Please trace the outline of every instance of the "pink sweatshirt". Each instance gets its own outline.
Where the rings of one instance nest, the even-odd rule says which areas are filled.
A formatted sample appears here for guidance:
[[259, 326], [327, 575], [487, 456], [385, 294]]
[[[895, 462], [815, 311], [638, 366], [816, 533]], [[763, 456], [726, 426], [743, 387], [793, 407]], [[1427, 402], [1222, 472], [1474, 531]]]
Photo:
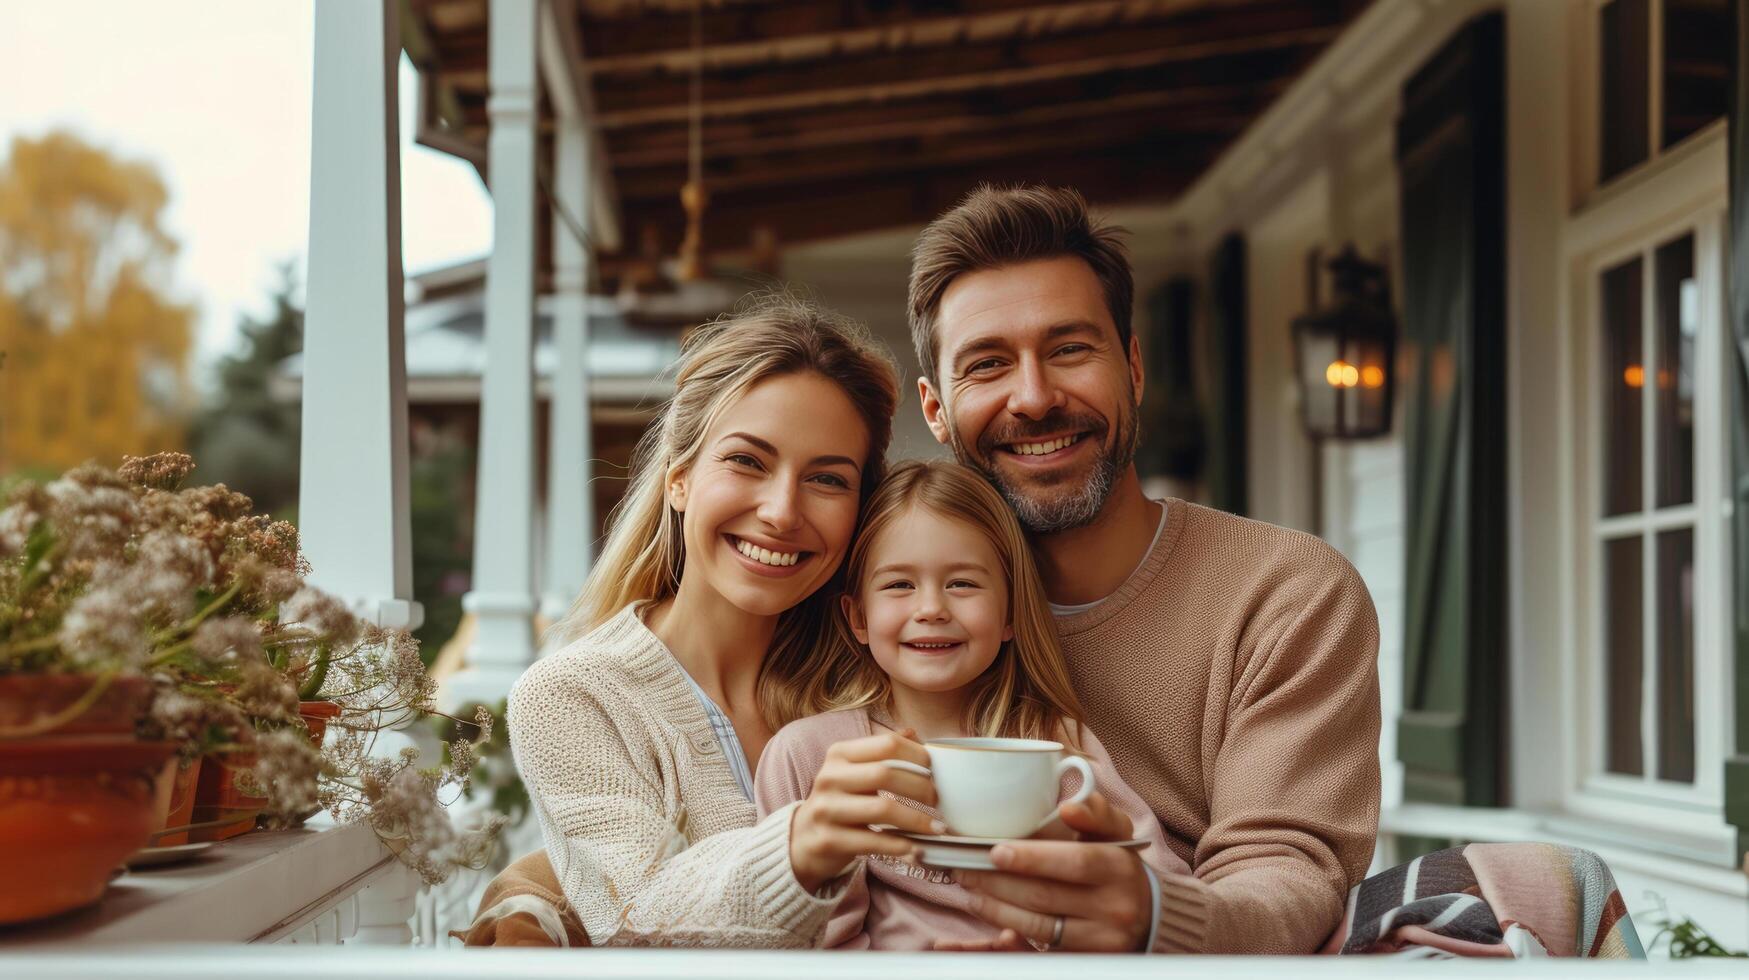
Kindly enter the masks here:
[[[970, 895], [944, 871], [913, 866], [884, 856], [870, 856], [859, 864], [829, 921], [820, 945], [829, 948], [892, 950], [930, 950], [937, 941], [973, 941], [994, 939], [998, 930], [968, 913]], [[803, 718], [784, 727], [768, 742], [754, 774], [755, 799], [760, 819], [785, 805], [806, 797], [832, 743], [873, 734], [876, 729], [865, 709], [852, 709]], [[1158, 873], [1189, 874], [1189, 867], [1166, 846], [1159, 823], [1144, 801], [1119, 778], [1103, 745], [1084, 727], [1081, 733], [1081, 750], [1095, 770], [1097, 786], [1108, 802], [1131, 817], [1136, 835], [1151, 840], [1140, 856]], [[1067, 780], [1065, 789], [1071, 793], [1077, 780]]]

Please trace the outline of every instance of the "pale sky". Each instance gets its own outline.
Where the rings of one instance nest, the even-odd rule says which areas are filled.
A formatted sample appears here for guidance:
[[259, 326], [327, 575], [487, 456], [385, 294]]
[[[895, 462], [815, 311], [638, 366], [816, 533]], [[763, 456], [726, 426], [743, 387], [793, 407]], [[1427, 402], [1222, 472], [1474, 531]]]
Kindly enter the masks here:
[[[32, 2], [0, 2], [0, 158], [16, 135], [37, 136], [63, 126], [116, 154], [153, 163], [171, 191], [166, 224], [182, 245], [175, 272], [181, 298], [195, 302], [200, 310], [196, 380], [204, 384], [211, 362], [235, 342], [239, 314], [264, 311], [279, 262], [295, 258], [301, 274], [308, 235], [310, 113], [313, 17], [311, 0], [61, 0]], [[400, 74], [404, 265], [410, 273], [481, 256], [491, 248], [491, 202], [471, 165], [411, 143], [416, 76], [403, 58]]]

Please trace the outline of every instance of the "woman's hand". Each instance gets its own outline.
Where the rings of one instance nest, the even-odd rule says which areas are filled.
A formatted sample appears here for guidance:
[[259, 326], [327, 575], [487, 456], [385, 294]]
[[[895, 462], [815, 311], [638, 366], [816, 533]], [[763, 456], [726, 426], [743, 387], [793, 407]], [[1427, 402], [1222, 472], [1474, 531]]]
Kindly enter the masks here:
[[930, 778], [887, 764], [887, 760], [897, 760], [928, 769], [928, 755], [908, 729], [839, 742], [832, 746], [807, 798], [796, 808], [791, 821], [789, 852], [794, 875], [810, 893], [843, 872], [858, 856], [872, 853], [900, 857], [912, 855], [916, 845], [899, 835], [871, 830], [870, 825], [882, 824], [917, 833], [940, 834], [946, 829], [929, 815], [896, 800], [878, 795], [880, 790], [933, 807], [937, 797]]

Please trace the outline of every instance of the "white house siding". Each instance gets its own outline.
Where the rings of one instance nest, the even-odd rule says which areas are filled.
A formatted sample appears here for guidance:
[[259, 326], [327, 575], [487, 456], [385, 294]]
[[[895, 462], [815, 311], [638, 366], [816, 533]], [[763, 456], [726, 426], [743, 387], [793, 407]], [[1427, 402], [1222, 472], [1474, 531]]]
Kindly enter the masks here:
[[783, 252], [781, 277], [828, 307], [862, 323], [893, 352], [900, 368], [900, 397], [889, 460], [942, 456], [946, 453], [924, 424], [915, 385], [920, 371], [910, 341], [906, 309], [906, 299], [911, 245], [920, 228], [907, 228], [790, 247]]
[[[1729, 946], [1749, 946], [1749, 886], [1743, 874], [1679, 840], [1655, 845], [1657, 821], [1637, 823], [1621, 812], [1599, 813], [1570, 804], [1570, 734], [1574, 727], [1573, 633], [1559, 626], [1572, 572], [1563, 530], [1575, 501], [1553, 475], [1564, 403], [1556, 379], [1575, 332], [1559, 246], [1567, 223], [1570, 134], [1566, 51], [1591, 7], [1543, 0], [1406, 0], [1372, 7], [1180, 202], [1173, 216], [1186, 227], [1193, 252], [1206, 256], [1223, 235], [1235, 231], [1246, 237], [1250, 328], [1250, 495], [1255, 517], [1308, 527], [1316, 500], [1316, 530], [1351, 559], [1369, 586], [1381, 619], [1380, 684], [1385, 723], [1380, 746], [1387, 823], [1411, 832], [1476, 840], [1545, 840], [1590, 847], [1610, 861], [1627, 904], [1650, 938], [1662, 909], [1694, 918]], [[1396, 762], [1395, 721], [1401, 710], [1405, 494], [1401, 391], [1397, 424], [1389, 438], [1327, 446], [1321, 451], [1321, 498], [1301, 475], [1298, 422], [1282, 392], [1288, 319], [1304, 308], [1304, 248], [1352, 241], [1367, 258], [1386, 263], [1400, 288], [1394, 126], [1402, 82], [1465, 22], [1489, 8], [1506, 8], [1509, 70], [1509, 369], [1511, 484], [1510, 760], [1512, 800], [1525, 809], [1490, 811], [1390, 812], [1402, 802], [1401, 766]]]

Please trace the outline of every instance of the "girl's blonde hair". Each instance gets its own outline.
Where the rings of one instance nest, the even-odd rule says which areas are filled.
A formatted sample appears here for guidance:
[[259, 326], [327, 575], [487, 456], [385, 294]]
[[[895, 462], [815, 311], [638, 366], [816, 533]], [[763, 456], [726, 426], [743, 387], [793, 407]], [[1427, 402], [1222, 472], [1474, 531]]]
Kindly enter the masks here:
[[[896, 465], [872, 495], [845, 565], [846, 594], [860, 601], [864, 576], [875, 540], [900, 516], [915, 507], [973, 526], [986, 537], [999, 559], [1008, 584], [1008, 616], [1014, 632], [990, 666], [972, 683], [963, 726], [977, 736], [1064, 740], [1077, 748], [1084, 714], [1071, 684], [1049, 605], [1023, 529], [1001, 496], [977, 472], [953, 462], [912, 460]], [[824, 693], [819, 710], [869, 706], [890, 706], [891, 682], [856, 638], [841, 604], [833, 613], [840, 644], [820, 665], [805, 689]]]
[[[580, 593], [565, 616], [553, 626], [551, 636], [562, 644], [583, 636], [630, 604], [664, 600], [676, 594], [685, 562], [681, 515], [669, 505], [665, 489], [673, 476], [695, 463], [705, 435], [725, 407], [756, 384], [775, 377], [811, 373], [835, 383], [851, 402], [867, 428], [868, 444], [859, 491], [864, 503], [881, 478], [897, 400], [897, 372], [892, 358], [854, 322], [787, 294], [759, 296], [730, 314], [696, 328], [683, 342], [673, 394], [658, 420], [645, 432], [634, 451], [628, 491], [612, 513], [606, 541]], [[821, 695], [807, 686], [813, 680], [808, 669], [836, 641], [829, 621], [842, 587], [842, 568], [829, 582], [782, 616], [757, 680], [757, 698], [772, 729], [808, 712], [804, 706]]]

